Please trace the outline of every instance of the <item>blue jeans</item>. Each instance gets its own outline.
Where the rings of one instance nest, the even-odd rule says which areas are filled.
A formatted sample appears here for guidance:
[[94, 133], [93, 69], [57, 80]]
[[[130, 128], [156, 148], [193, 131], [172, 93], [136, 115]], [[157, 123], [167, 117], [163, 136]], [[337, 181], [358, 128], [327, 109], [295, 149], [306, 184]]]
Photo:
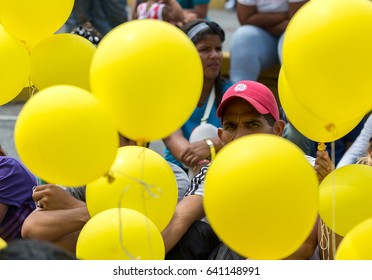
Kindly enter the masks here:
[[126, 9], [127, 1], [125, 0], [75, 0], [73, 11], [70, 16], [65, 25], [64, 30], [66, 32], [70, 32], [74, 28], [79, 25], [89, 20], [95, 28], [104, 36], [113, 28], [128, 20], [128, 14]]
[[243, 25], [238, 28], [232, 36], [231, 47], [231, 54], [230, 78], [234, 83], [243, 80], [250, 80], [257, 81], [261, 71], [272, 67], [279, 63], [281, 59], [281, 47], [283, 35], [279, 37], [271, 34], [259, 27], [251, 25]]

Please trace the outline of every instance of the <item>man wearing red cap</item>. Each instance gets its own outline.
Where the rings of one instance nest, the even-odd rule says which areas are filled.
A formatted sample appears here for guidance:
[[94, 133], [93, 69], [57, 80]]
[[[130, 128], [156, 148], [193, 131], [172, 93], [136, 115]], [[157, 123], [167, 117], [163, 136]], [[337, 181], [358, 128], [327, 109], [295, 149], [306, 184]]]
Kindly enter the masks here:
[[[260, 83], [252, 81], [240, 81], [231, 86], [225, 93], [217, 110], [217, 116], [221, 119], [222, 127], [218, 131], [218, 135], [223, 145], [225, 145], [243, 136], [259, 133], [273, 134], [281, 136], [284, 128], [284, 122], [280, 120], [278, 108], [274, 95], [267, 87]], [[221, 243], [206, 223], [199, 221], [205, 217], [203, 206], [204, 182], [205, 175], [209, 167], [209, 165], [202, 169], [192, 180], [191, 184], [183, 200], [178, 204], [174, 215], [171, 221], [167, 227], [162, 233], [164, 240], [167, 254], [167, 258], [172, 259], [183, 258], [187, 259], [194, 258], [198, 259], [208, 258], [213, 249]], [[317, 172], [319, 180], [322, 180], [327, 174], [333, 170], [333, 164], [325, 151], [316, 159], [308, 157], [309, 161], [314, 167]], [[316, 226], [309, 237], [305, 242], [290, 258], [295, 259], [307, 259], [312, 256], [316, 247], [317, 241]], [[181, 239], [181, 241], [173, 250], [173, 248]]]

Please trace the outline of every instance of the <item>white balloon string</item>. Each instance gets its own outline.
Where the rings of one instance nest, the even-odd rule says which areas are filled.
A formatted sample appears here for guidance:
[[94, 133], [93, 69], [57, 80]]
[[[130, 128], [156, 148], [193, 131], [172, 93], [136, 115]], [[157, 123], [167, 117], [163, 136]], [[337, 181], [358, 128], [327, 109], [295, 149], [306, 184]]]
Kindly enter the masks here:
[[[331, 178], [332, 178], [333, 182], [332, 183], [332, 228], [335, 229], [335, 228], [336, 220], [335, 222], [336, 217], [335, 213], [336, 203], [336, 198], [335, 187], [336, 189], [335, 182], [335, 178], [334, 173]], [[333, 259], [334, 259], [336, 252], [336, 235], [333, 229], [331, 232], [332, 236], [331, 240], [332, 244], [332, 253]], [[331, 158], [333, 163], [335, 163], [335, 144], [334, 140], [331, 144]]]
[[[145, 153], [146, 149], [145, 146], [139, 156], [142, 160], [140, 174], [140, 178], [136, 178], [128, 175], [121, 171], [115, 169], [115, 173], [127, 178], [144, 187], [141, 197], [143, 205], [145, 220], [147, 234], [152, 256], [154, 256], [152, 241], [150, 231], [147, 206], [145, 202], [149, 197], [155, 198], [159, 198], [161, 194], [161, 188], [155, 186], [147, 183], [143, 180], [145, 169], [144, 171], [145, 161]], [[118, 204], [119, 212], [119, 231], [120, 245], [125, 254], [132, 260], [138, 260], [142, 257], [139, 256], [135, 257], [128, 251], [124, 245], [124, 240], [123, 236], [122, 223], [121, 209], [126, 207], [122, 205], [122, 201], [125, 194], [132, 185], [126, 185], [123, 189], [120, 196]], [[110, 183], [115, 180], [115, 176], [111, 170], [106, 176]]]
[[[329, 232], [328, 228], [320, 218], [321, 228], [321, 239], [319, 244], [322, 254], [322, 259], [325, 260], [329, 260], [330, 247], [329, 244]], [[325, 251], [327, 252], [327, 256], [325, 255]]]
[[[129, 259], [134, 260], [138, 260], [140, 259], [139, 255], [138, 257], [134, 257], [126, 248], [124, 245], [123, 231], [122, 228], [123, 227], [122, 222], [122, 215], [121, 211], [122, 211], [121, 203], [121, 199], [120, 198], [118, 207], [119, 219], [119, 237], [120, 245], [125, 254], [127, 255]], [[125, 192], [127, 187], [125, 187], [121, 195], [122, 196], [124, 192]]]
[[[153, 197], [157, 198], [161, 196], [160, 195], [156, 196], [153, 195], [153, 191], [152, 193], [149, 188], [145, 186], [145, 188], [143, 192], [142, 193], [142, 200], [144, 212], [145, 218], [144, 216], [148, 241], [149, 243], [150, 255], [154, 257], [154, 253], [153, 246], [151, 236], [149, 221], [148, 214], [147, 204], [145, 202], [146, 198], [147, 200], [146, 194], [148, 194]], [[144, 178], [145, 170], [145, 163], [146, 147], [143, 147], [141, 152], [139, 155], [141, 162], [141, 173], [140, 177], [143, 182]]]

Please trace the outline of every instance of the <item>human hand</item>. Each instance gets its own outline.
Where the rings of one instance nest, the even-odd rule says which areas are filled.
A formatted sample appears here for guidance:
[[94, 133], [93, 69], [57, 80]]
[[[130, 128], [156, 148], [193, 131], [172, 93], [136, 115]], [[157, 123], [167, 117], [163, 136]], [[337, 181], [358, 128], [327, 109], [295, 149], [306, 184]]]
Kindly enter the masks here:
[[184, 23], [186, 23], [193, 20], [197, 19], [198, 17], [196, 13], [184, 10], [183, 12], [184, 16]]
[[319, 183], [321, 183], [324, 178], [335, 169], [335, 167], [329, 156], [327, 151], [323, 150], [318, 150], [317, 153], [317, 159], [316, 157], [314, 168], [316, 172], [318, 177]]
[[44, 210], [55, 210], [70, 209], [85, 206], [84, 202], [77, 199], [70, 194], [61, 187], [56, 185], [50, 184], [43, 184], [45, 185], [40, 185], [35, 188], [32, 197], [35, 202], [36, 202], [38, 207]]
[[184, 165], [191, 167], [195, 167], [199, 161], [200, 161], [209, 157], [210, 155], [210, 149], [207, 143], [203, 140], [192, 143], [191, 142], [181, 155], [181, 160]]

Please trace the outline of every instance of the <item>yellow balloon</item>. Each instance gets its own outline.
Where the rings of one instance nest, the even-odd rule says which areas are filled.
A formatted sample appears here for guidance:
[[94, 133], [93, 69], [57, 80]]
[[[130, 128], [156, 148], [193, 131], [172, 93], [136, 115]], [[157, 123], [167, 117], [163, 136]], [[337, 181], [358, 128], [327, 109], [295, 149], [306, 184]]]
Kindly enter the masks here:
[[113, 30], [101, 41], [93, 58], [91, 70], [91, 85], [93, 93], [107, 106], [112, 113], [117, 123], [120, 132], [127, 137], [140, 142], [148, 142], [166, 137], [182, 126], [187, 120], [197, 105], [201, 93], [203, 78], [203, 70], [199, 55], [193, 43], [182, 31], [167, 22], [155, 20], [135, 20], [121, 25]]
[[4, 28], [10, 33], [18, 38], [27, 42], [35, 42], [47, 37], [57, 31], [66, 21], [71, 13], [74, 4], [74, 0], [55, 0], [51, 1], [45, 0], [35, 0], [31, 1], [27, 0], [18, 0], [16, 1], [0, 0], [1, 11], [1, 21]]
[[361, 222], [351, 229], [343, 239], [340, 244], [336, 252], [335, 260], [372, 260], [372, 242], [371, 238], [372, 234], [372, 217]]
[[282, 259], [296, 251], [309, 235], [315, 223], [317, 216], [317, 205], [318, 183], [315, 172], [299, 148], [287, 140], [277, 136], [262, 134], [256, 134], [237, 139], [223, 148], [213, 162], [206, 176], [205, 187], [204, 207], [208, 220], [218, 236], [231, 248], [241, 255], [254, 259]]
[[94, 45], [86, 39], [78, 35], [72, 34], [55, 34], [41, 41], [33, 48], [30, 56], [31, 64], [31, 71], [30, 75], [32, 80], [36, 87], [40, 90], [50, 86], [63, 84], [77, 86], [85, 89], [90, 90], [89, 74], [91, 62], [96, 49]]
[[7, 33], [4, 29], [0, 29], [0, 59], [1, 63], [0, 72], [0, 105], [5, 104], [14, 99], [21, 91], [27, 82], [29, 78], [30, 70], [30, 62], [28, 53], [26, 47], [20, 42]]
[[132, 209], [120, 208], [112, 208], [99, 213], [90, 219], [82, 229], [78, 238], [76, 250], [76, 254], [79, 259], [92, 260], [163, 260], [165, 256], [163, 239], [157, 227], [144, 215]]
[[36, 175], [45, 181], [68, 186], [80, 186], [97, 179], [108, 171], [115, 158], [118, 146], [118, 137], [117, 130], [111, 117], [97, 99], [90, 92], [73, 86], [61, 85], [47, 88], [34, 95], [23, 107], [16, 122], [14, 134], [16, 148], [20, 158], [27, 167]]
[[315, 0], [307, 3], [296, 13], [287, 28], [283, 46], [283, 62], [288, 83], [293, 93], [304, 107], [314, 115], [329, 122], [348, 121], [371, 110], [372, 106], [371, 100], [372, 84], [372, 39], [372, 2], [367, 0], [329, 0], [325, 1]]
[[354, 164], [342, 167], [335, 170], [326, 177], [322, 182], [319, 188], [319, 213], [325, 224], [339, 235], [344, 236], [355, 226], [362, 221], [372, 216], [372, 206], [370, 202], [372, 195], [371, 183], [372, 181], [372, 167], [366, 165]]
[[304, 105], [300, 103], [296, 96], [291, 90], [288, 84], [285, 73], [285, 67], [282, 67], [278, 79], [278, 89], [280, 102], [287, 117], [294, 127], [305, 136], [310, 139], [317, 142], [332, 142], [344, 136], [357, 126], [364, 116], [364, 112], [358, 112], [352, 119], [345, 121], [338, 120], [330, 121], [325, 120], [315, 115]]
[[119, 148], [116, 159], [110, 170], [109, 176], [105, 176], [95, 181], [88, 184], [86, 190], [86, 197], [87, 205], [90, 215], [93, 216], [102, 211], [110, 208], [123, 207], [135, 210], [145, 215], [152, 220], [161, 232], [166, 227], [173, 215], [177, 203], [178, 193], [177, 182], [174, 173], [169, 165], [162, 156], [154, 151], [147, 148], [135, 146], [127, 146]]
[[0, 250], [6, 247], [7, 247], [7, 243], [1, 238], [0, 239]]

